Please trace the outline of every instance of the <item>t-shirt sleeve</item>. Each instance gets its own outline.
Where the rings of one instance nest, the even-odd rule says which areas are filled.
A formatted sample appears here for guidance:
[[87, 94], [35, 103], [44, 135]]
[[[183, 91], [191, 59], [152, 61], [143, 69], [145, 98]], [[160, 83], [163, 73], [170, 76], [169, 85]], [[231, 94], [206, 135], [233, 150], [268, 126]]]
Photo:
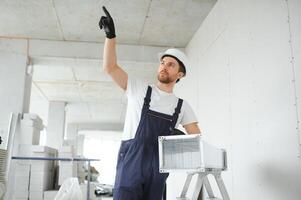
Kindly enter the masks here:
[[180, 123], [182, 126], [192, 123], [198, 122], [197, 118], [193, 110], [189, 104], [185, 101], [183, 103], [183, 116], [180, 122]]
[[128, 77], [127, 88], [125, 92], [126, 96], [129, 98], [133, 97], [137, 97], [137, 95], [140, 95], [143, 94], [143, 96], [147, 87], [147, 83], [144, 81], [140, 79], [129, 76]]

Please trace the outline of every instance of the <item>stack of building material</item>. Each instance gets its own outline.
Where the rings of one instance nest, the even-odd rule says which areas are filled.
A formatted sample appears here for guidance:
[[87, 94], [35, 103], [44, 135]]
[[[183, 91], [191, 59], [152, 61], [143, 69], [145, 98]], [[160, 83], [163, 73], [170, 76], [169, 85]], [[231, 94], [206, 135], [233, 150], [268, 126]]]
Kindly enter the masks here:
[[[31, 200], [39, 200], [43, 199], [43, 193], [47, 190], [52, 189], [53, 185], [54, 169], [54, 161], [36, 160], [20, 160], [16, 162], [15, 186], [15, 198], [19, 200], [21, 196], [22, 197], [26, 196]], [[19, 156], [24, 157], [36, 157], [53, 158], [57, 156], [57, 150], [49, 147], [44, 146], [32, 145], [21, 144], [19, 147]]]
[[29, 113], [24, 113], [23, 115], [23, 119], [21, 120], [21, 124], [20, 129], [21, 127], [20, 136], [20, 141], [22, 141], [22, 144], [28, 144], [39, 145], [40, 135], [41, 129], [42, 131], [44, 127], [41, 119], [38, 115]]
[[29, 196], [29, 192], [30, 176], [30, 164], [25, 164], [17, 162], [16, 165], [15, 172], [14, 177], [15, 175], [15, 182], [14, 193], [14, 197], [12, 197], [16, 200], [27, 200]]
[[[57, 150], [53, 148], [47, 146], [33, 145], [24, 144], [20, 144], [19, 147], [18, 156], [23, 157], [32, 157], [49, 158], [53, 158], [57, 157]], [[19, 161], [26, 163], [26, 162], [31, 164], [32, 162], [33, 161], [28, 160], [30, 161]], [[40, 164], [40, 162], [48, 162], [46, 161], [40, 161], [38, 162], [33, 162], [35, 163]]]
[[43, 161], [45, 162], [37, 161], [33, 161], [31, 166], [30, 185], [30, 189], [29, 187], [30, 195], [29, 193], [30, 200], [36, 200], [43, 199], [43, 194], [45, 190], [48, 190], [53, 188], [53, 184], [54, 170], [53, 161]]
[[44, 200], [54, 200], [55, 197], [58, 192], [57, 190], [48, 190], [50, 191], [45, 191], [44, 194]]
[[[63, 161], [59, 161], [59, 172], [58, 185], [62, 185], [62, 184], [67, 178], [76, 177], [77, 177], [77, 162]], [[61, 158], [74, 158], [76, 150], [75, 150], [74, 146], [70, 145], [71, 146], [61, 146], [63, 147], [59, 149], [58, 157]]]

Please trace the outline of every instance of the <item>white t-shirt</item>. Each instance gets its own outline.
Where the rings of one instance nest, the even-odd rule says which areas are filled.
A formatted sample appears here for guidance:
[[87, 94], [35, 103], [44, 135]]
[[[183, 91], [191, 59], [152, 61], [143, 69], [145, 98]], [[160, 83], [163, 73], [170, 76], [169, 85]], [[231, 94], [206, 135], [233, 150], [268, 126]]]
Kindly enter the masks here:
[[[142, 81], [142, 80], [129, 77], [128, 80], [126, 93], [128, 100], [124, 129], [122, 139], [123, 140], [133, 139], [134, 138], [139, 124], [145, 96], [146, 96], [146, 93], [148, 85], [147, 83]], [[178, 98], [172, 93], [168, 93], [159, 89], [157, 86], [151, 85], [152, 89], [151, 100], [149, 109], [166, 114], [171, 115], [174, 113], [176, 107], [178, 102]], [[192, 123], [197, 122], [197, 119], [192, 109], [189, 104], [184, 100], [181, 108], [181, 112], [179, 114], [177, 122], [175, 127], [177, 128], [179, 124], [184, 125]]]

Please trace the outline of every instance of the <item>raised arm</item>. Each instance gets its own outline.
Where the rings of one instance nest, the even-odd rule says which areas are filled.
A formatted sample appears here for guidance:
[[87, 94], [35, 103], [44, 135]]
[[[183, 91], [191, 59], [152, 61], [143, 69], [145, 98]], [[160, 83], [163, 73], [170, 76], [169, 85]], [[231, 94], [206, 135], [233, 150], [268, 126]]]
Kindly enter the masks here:
[[124, 90], [128, 89], [127, 88], [128, 75], [127, 74], [117, 63], [116, 50], [116, 39], [114, 23], [112, 18], [109, 13], [106, 9], [107, 8], [103, 7], [103, 10], [106, 16], [102, 16], [100, 20], [99, 25], [101, 29], [103, 28], [106, 34], [106, 37], [104, 45], [103, 58], [103, 70], [109, 74], [112, 78], [116, 84]]

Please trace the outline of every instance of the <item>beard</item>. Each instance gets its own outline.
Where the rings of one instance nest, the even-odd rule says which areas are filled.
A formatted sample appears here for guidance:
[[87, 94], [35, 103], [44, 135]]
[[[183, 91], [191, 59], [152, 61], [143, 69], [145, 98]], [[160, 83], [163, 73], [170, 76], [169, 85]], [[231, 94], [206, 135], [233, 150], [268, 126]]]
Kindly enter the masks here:
[[157, 78], [159, 81], [160, 82], [164, 84], [168, 84], [172, 82], [174, 81], [172, 80], [171, 77], [170, 78], [166, 72], [167, 75], [165, 76], [161, 76], [161, 74], [160, 72], [157, 76]]

